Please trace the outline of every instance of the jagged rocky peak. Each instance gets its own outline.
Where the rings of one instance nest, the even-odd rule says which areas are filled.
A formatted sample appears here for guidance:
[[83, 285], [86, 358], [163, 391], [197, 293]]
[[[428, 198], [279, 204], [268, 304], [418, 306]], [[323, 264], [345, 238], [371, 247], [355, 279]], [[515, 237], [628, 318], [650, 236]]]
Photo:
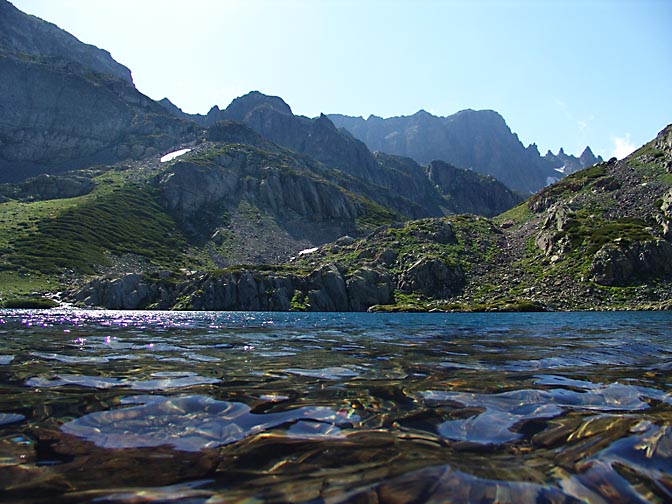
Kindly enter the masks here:
[[596, 157], [588, 145], [586, 147], [579, 157], [580, 160], [583, 166], [587, 167], [602, 161], [601, 157]]
[[81, 42], [77, 38], [61, 29], [55, 25], [34, 16], [23, 13], [6, 0], [0, 0], [0, 51], [25, 54], [40, 58], [60, 59], [77, 62], [98, 73], [108, 74], [132, 83], [131, 70], [114, 60], [108, 51]]
[[333, 123], [325, 114], [321, 113], [319, 117], [315, 119], [315, 126], [321, 128], [325, 128], [330, 130], [337, 131], [336, 127]]
[[177, 115], [181, 115], [186, 113], [181, 109], [181, 108], [174, 104], [171, 100], [166, 97], [158, 101], [158, 103], [168, 110], [172, 112]]
[[570, 174], [598, 163], [604, 162], [602, 156], [595, 156], [590, 147], [588, 145], [579, 157], [567, 154], [561, 146], [557, 154], [553, 154], [549, 149], [544, 157], [556, 170], [566, 175]]
[[525, 149], [529, 152], [537, 156], [539, 156], [540, 155], [537, 144], [536, 143], [532, 143], [528, 145], [529, 146]]

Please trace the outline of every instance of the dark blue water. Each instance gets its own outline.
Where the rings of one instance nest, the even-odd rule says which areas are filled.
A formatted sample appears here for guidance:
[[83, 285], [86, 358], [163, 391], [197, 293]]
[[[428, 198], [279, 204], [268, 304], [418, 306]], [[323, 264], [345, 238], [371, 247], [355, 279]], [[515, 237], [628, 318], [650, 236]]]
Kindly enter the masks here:
[[672, 313], [412, 314], [311, 314], [190, 312], [36, 311], [0, 311], [0, 501], [27, 502], [664, 502], [672, 500]]

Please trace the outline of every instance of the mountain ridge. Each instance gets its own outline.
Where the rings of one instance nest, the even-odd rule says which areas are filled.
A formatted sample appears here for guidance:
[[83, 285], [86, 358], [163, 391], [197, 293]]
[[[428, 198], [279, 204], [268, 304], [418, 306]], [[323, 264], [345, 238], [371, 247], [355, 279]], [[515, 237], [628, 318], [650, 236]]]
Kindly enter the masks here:
[[[0, 305], [17, 306], [11, 295], [56, 298], [88, 307], [165, 309], [355, 311], [635, 309], [672, 307], [672, 125], [626, 159], [603, 162], [587, 148], [578, 159], [561, 151], [541, 157], [535, 144], [524, 147], [496, 111], [466, 111], [441, 119], [423, 110], [394, 124], [371, 117], [389, 130], [390, 142], [419, 149], [429, 160], [424, 164], [400, 155], [371, 151], [364, 142], [323, 114], [313, 119], [295, 115], [282, 98], [251, 92], [196, 119], [165, 100], [158, 104], [138, 91], [130, 79], [90, 62], [83, 44], [50, 28], [45, 41], [60, 37], [81, 49], [53, 55], [37, 49], [30, 54], [6, 37], [0, 56], [0, 70], [5, 86], [0, 94], [0, 176], [16, 182], [0, 185]], [[497, 180], [466, 169], [481, 161], [503, 171], [513, 182], [541, 184], [541, 189], [522, 203], [502, 213], [522, 199]], [[419, 138], [449, 145], [460, 163], [432, 159], [430, 145], [420, 146]], [[562, 177], [578, 164], [594, 162], [592, 166]], [[18, 23], [36, 23], [31, 18], [16, 16]], [[528, 162], [527, 172], [513, 169]], [[107, 53], [93, 52], [106, 61]]]
[[494, 219], [466, 215], [395, 222], [377, 228], [363, 239], [342, 239], [313, 249], [287, 263], [264, 267], [237, 267], [190, 277], [175, 274], [168, 283], [159, 278], [125, 277], [125, 288], [131, 300], [139, 290], [148, 294], [135, 306], [114, 304], [125, 297], [116, 278], [99, 278], [68, 294], [72, 299], [85, 304], [101, 304], [107, 307], [147, 307], [214, 310], [403, 311], [520, 311], [618, 309], [672, 309], [672, 125], [623, 161], [610, 160], [572, 174]]
[[[563, 176], [556, 170], [565, 164], [584, 168], [594, 163], [565, 155], [562, 159], [549, 156], [541, 157], [534, 143], [525, 148], [516, 134], [512, 132], [501, 115], [493, 110], [481, 110], [465, 109], [449, 116], [440, 117], [421, 110], [410, 116], [398, 116], [385, 119], [371, 114], [367, 119], [337, 114], [327, 115], [337, 127], [343, 127], [365, 143], [372, 150], [410, 157], [425, 165], [434, 160], [442, 160], [462, 168], [469, 168], [480, 173], [493, 176], [511, 188], [526, 193], [532, 193]], [[594, 162], [601, 161], [595, 157]]]
[[7, 0], [0, 0], [0, 47], [6, 51], [25, 54], [38, 57], [59, 58], [70, 60], [75, 60], [95, 71], [109, 74], [133, 84], [131, 72], [128, 68], [114, 60], [109, 52], [91, 45], [82, 43], [77, 38], [53, 24], [37, 17], [23, 13]]

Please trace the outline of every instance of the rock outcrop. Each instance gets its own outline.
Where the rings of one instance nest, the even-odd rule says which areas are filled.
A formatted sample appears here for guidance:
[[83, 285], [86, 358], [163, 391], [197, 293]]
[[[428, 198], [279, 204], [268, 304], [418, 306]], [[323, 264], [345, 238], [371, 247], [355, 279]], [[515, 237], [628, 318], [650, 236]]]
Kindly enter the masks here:
[[439, 258], [423, 257], [417, 261], [402, 273], [399, 285], [399, 290], [404, 293], [408, 293], [419, 292], [428, 297], [448, 298], [452, 295], [460, 291], [464, 286], [466, 278], [462, 269], [459, 265], [453, 264]]
[[339, 228], [343, 224], [354, 230], [356, 219], [364, 214], [364, 207], [339, 187], [302, 168], [300, 164], [293, 166], [284, 165], [292, 158], [283, 157], [274, 158], [267, 152], [240, 145], [214, 152], [205, 160], [176, 162], [160, 175], [155, 182], [160, 191], [164, 206], [188, 234], [194, 237], [209, 237], [221, 221], [223, 212], [235, 206], [244, 198], [254, 201], [258, 208], [267, 210], [281, 222], [298, 220], [314, 223], [335, 223]]
[[151, 307], [160, 308], [166, 308], [172, 306], [175, 302], [177, 291], [175, 280], [175, 274], [171, 272], [161, 272], [152, 276], [136, 273], [115, 277], [94, 279], [81, 288], [71, 294], [71, 299], [86, 306], [98, 306], [110, 309], [142, 309]]
[[594, 255], [590, 268], [590, 274], [597, 283], [608, 286], [625, 286], [637, 281], [641, 281], [653, 277], [668, 276], [672, 274], [672, 244], [664, 240], [653, 240], [645, 242], [637, 242], [623, 244], [615, 243], [606, 244]]
[[446, 200], [445, 205], [449, 208], [451, 213], [472, 213], [489, 217], [497, 215], [509, 209], [522, 202], [523, 198], [513, 192], [503, 184], [492, 177], [480, 175], [470, 170], [460, 169], [441, 161], [433, 161], [428, 164], [427, 172], [428, 178], [439, 190]]
[[95, 182], [89, 177], [74, 174], [58, 176], [44, 174], [27, 180], [20, 184], [21, 191], [26, 199], [45, 200], [69, 198], [75, 197], [87, 194], [95, 187]]
[[568, 175], [596, 164], [604, 161], [601, 156], [595, 156], [591, 149], [587, 146], [578, 158], [575, 156], [566, 154], [561, 147], [557, 154], [554, 154], [549, 150], [544, 157], [544, 160], [548, 161], [557, 171], [565, 175]]
[[376, 268], [363, 267], [350, 274], [346, 274], [331, 263], [307, 275], [298, 275], [294, 273], [250, 268], [235, 269], [198, 275], [176, 277], [174, 273], [162, 272], [152, 275], [131, 274], [120, 277], [97, 278], [69, 295], [70, 299], [87, 306], [100, 306], [110, 309], [184, 309], [207, 310], [287, 311], [294, 309], [313, 311], [364, 311], [374, 305], [394, 302], [394, 284], [389, 274]]

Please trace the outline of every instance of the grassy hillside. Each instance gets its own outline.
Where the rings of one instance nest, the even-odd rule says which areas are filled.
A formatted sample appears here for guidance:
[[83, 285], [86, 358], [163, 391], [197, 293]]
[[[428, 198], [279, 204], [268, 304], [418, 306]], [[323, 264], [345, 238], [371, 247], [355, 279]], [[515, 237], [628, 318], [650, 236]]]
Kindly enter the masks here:
[[[671, 128], [667, 128], [657, 138], [622, 161], [611, 160], [575, 173], [544, 189], [523, 203], [493, 219], [464, 216], [416, 221], [383, 229], [362, 240], [343, 247], [327, 247], [303, 261], [314, 267], [334, 261], [346, 270], [353, 271], [365, 264], [384, 268], [396, 277], [398, 287], [406, 271], [418, 260], [437, 258], [449, 265], [460, 266], [465, 278], [463, 287], [448, 294], [395, 291], [396, 304], [376, 309], [395, 310], [459, 310], [610, 309], [663, 308], [672, 306], [672, 144], [669, 140]], [[456, 239], [446, 243], [437, 242], [430, 229], [442, 222], [450, 222]]]
[[[158, 158], [75, 173], [92, 179], [95, 187], [89, 193], [77, 197], [42, 200], [23, 186], [5, 186], [0, 192], [6, 195], [0, 206], [0, 305], [10, 299], [63, 290], [96, 275], [162, 270], [210, 270], [240, 264], [282, 262], [299, 251], [347, 233], [357, 235], [399, 218], [396, 213], [325, 178], [322, 174], [334, 172], [309, 159], [281, 149], [266, 150], [246, 145], [207, 142], [193, 147], [192, 152], [168, 163], [159, 163]], [[316, 213], [311, 205], [323, 205], [328, 211], [330, 195], [339, 197], [342, 205], [349, 201], [355, 215], [334, 218]], [[193, 167], [194, 176], [178, 183], [169, 195], [163, 182], [175, 173], [177, 162]], [[210, 199], [204, 199], [206, 206], [186, 215], [183, 205], [171, 207], [170, 197], [185, 205], [210, 191]], [[213, 186], [220, 176], [235, 180], [235, 188]], [[304, 214], [290, 207], [298, 201], [305, 205]], [[282, 205], [282, 190], [289, 206], [278, 208], [275, 196]], [[201, 234], [195, 234], [188, 229], [199, 229]], [[271, 178], [276, 184], [268, 190]]]
[[[659, 137], [622, 161], [610, 160], [571, 175], [494, 219], [464, 215], [399, 222], [395, 213], [323, 177], [329, 171], [283, 152], [271, 153], [248, 146], [215, 147], [206, 143], [172, 164], [141, 164], [122, 170], [108, 170], [94, 178], [96, 189], [81, 197], [47, 201], [10, 201], [0, 204], [1, 295], [5, 298], [35, 291], [54, 291], [101, 273], [115, 275], [162, 270], [226, 271], [235, 287], [213, 274], [203, 277], [222, 284], [216, 289], [243, 289], [270, 300], [279, 289], [295, 310], [330, 305], [324, 295], [340, 295], [344, 286], [362, 302], [368, 299], [386, 299], [377, 310], [531, 310], [667, 308], [672, 303], [672, 129], [668, 127]], [[170, 284], [162, 287], [164, 306], [173, 294], [181, 299], [197, 299], [204, 285], [176, 272]], [[239, 264], [277, 264], [270, 280], [268, 267], [248, 266], [252, 287], [241, 283]], [[204, 240], [184, 232], [186, 224], [206, 220]], [[325, 244], [318, 236], [351, 234], [355, 236]], [[289, 261], [299, 250], [316, 246], [318, 250]], [[392, 296], [378, 295], [390, 288]], [[207, 301], [217, 300], [215, 290]], [[143, 302], [152, 306], [151, 296]]]

